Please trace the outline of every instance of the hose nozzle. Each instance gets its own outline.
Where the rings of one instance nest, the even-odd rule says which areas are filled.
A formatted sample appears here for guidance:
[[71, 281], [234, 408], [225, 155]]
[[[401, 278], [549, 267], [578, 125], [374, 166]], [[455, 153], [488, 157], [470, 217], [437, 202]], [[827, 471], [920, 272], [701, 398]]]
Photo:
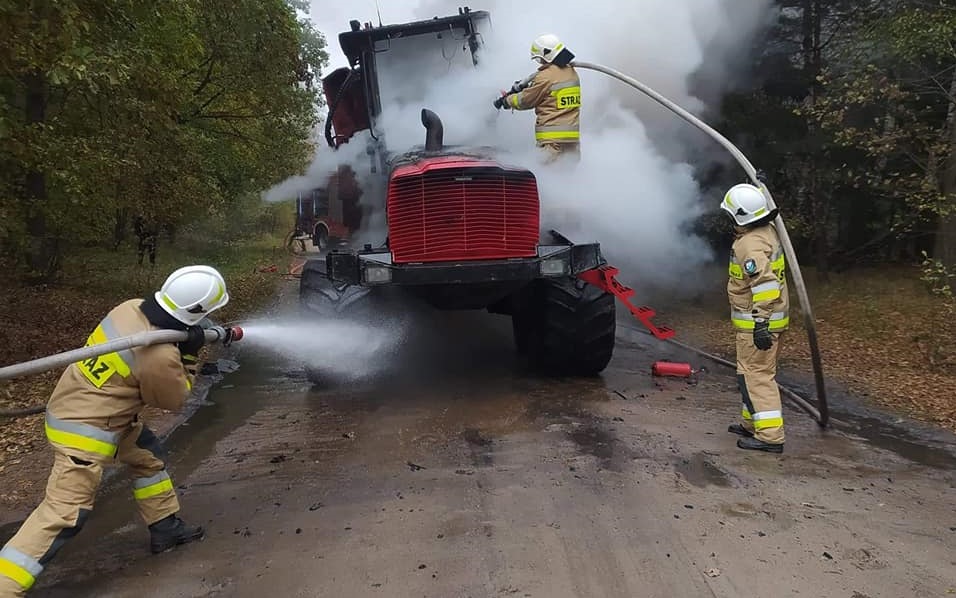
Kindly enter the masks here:
[[228, 346], [233, 342], [242, 340], [244, 333], [241, 327], [237, 326], [227, 327], [213, 326], [205, 330], [207, 343], [220, 343], [224, 346]]
[[222, 344], [227, 345], [232, 342], [239, 341], [244, 337], [244, 332], [242, 328], [238, 326], [234, 326], [227, 329], [227, 333], [228, 339]]

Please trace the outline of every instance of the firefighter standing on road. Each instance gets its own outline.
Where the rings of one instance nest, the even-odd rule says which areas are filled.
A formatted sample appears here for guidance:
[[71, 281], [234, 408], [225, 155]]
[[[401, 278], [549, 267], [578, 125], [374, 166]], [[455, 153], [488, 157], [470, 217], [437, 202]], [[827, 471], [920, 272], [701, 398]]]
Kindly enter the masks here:
[[742, 424], [732, 424], [727, 431], [741, 436], [736, 445], [743, 449], [782, 453], [784, 446], [784, 431], [780, 395], [775, 378], [781, 335], [789, 326], [789, 301], [785, 270], [785, 258], [777, 232], [772, 223], [778, 210], [770, 210], [765, 196], [759, 188], [748, 184], [733, 186], [726, 194], [720, 207], [734, 217], [736, 238], [733, 244], [729, 267], [728, 293], [736, 335], [737, 379], [743, 401]]
[[528, 85], [522, 89], [517, 85], [494, 101], [494, 106], [499, 109], [506, 107], [519, 110], [535, 109], [536, 118], [535, 135], [537, 145], [547, 153], [547, 162], [553, 162], [564, 156], [570, 156], [576, 161], [580, 159], [580, 143], [579, 120], [581, 101], [580, 81], [577, 72], [570, 64], [573, 56], [554, 34], [544, 34], [535, 39], [531, 47], [531, 57], [541, 65]]
[[133, 495], [150, 533], [151, 552], [157, 553], [203, 537], [202, 527], [186, 525], [177, 515], [180, 507], [163, 458], [164, 451], [157, 437], [139, 421], [139, 414], [146, 405], [180, 411], [191, 388], [192, 371], [205, 340], [199, 322], [207, 315], [225, 305], [229, 300], [222, 274], [208, 266], [188, 266], [172, 273], [159, 292], [147, 298], [129, 300], [112, 309], [91, 334], [86, 345], [99, 344], [137, 333], [161, 329], [189, 331], [189, 340], [176, 344], [162, 344], [123, 350], [70, 365], [63, 373], [47, 405], [45, 431], [55, 455], [44, 499], [0, 552], [0, 598], [22, 597], [63, 544], [81, 530], [91, 511], [104, 466], [117, 459], [129, 466], [133, 474]]

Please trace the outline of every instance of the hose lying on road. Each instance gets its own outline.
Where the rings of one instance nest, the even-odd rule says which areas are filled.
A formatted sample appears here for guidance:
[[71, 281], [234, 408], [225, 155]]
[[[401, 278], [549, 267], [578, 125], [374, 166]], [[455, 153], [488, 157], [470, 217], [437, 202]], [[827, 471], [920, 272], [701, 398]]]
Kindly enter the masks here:
[[[186, 341], [188, 337], [187, 331], [157, 330], [139, 333], [107, 342], [60, 353], [30, 361], [14, 364], [0, 368], [0, 380], [26, 376], [58, 368], [103, 355], [139, 347], [165, 343], [173, 343]], [[242, 338], [242, 329], [238, 327], [224, 328], [217, 325], [204, 330], [206, 344], [221, 342], [225, 345]], [[0, 411], [1, 417], [18, 417], [42, 412], [46, 407], [37, 406], [23, 409]]]
[[[819, 421], [821, 417], [819, 410], [795, 392], [784, 386], [778, 383], [777, 385], [784, 394], [816, 420]], [[736, 369], [736, 364], [730, 361], [692, 346], [673, 339], [666, 339], [670, 342], [682, 348], [696, 353], [711, 360], [731, 368]]]
[[13, 418], [23, 417], [41, 413], [45, 411], [46, 407], [45, 405], [39, 405], [34, 407], [12, 410], [0, 410], [0, 417]]
[[[822, 360], [818, 345], [815, 321], [803, 277], [788, 232], [779, 213], [774, 221], [791, 273], [803, 313], [810, 347], [817, 395], [818, 408], [813, 408], [812, 415], [821, 428], [826, 428], [829, 417], [829, 411], [822, 367]], [[571, 64], [576, 68], [597, 71], [616, 79], [640, 91], [710, 136], [728, 151], [744, 169], [755, 186], [759, 187], [767, 199], [768, 205], [771, 210], [777, 207], [767, 187], [756, 177], [756, 169], [739, 148], [711, 127], [673, 102], [639, 81], [611, 68], [596, 64], [576, 60]]]

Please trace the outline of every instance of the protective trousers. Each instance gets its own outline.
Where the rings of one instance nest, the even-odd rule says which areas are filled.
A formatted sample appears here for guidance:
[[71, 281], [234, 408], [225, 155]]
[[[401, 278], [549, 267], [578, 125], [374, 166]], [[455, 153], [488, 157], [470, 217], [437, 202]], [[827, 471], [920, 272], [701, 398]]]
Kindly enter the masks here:
[[771, 349], [766, 351], [757, 350], [753, 342], [753, 333], [749, 331], [738, 331], [736, 335], [737, 372], [738, 385], [743, 399], [742, 415], [744, 428], [753, 433], [757, 439], [770, 444], [783, 444], [785, 439], [782, 414], [781, 397], [775, 380], [781, 333], [773, 333], [774, 341]]
[[[103, 466], [109, 463], [102, 455], [84, 454], [54, 445], [54, 464], [48, 480], [45, 498], [26, 520], [17, 533], [0, 551], [0, 598], [21, 597], [34, 583], [36, 578], [61, 547], [81, 530], [92, 511], [95, 495], [102, 478]], [[140, 423], [135, 423], [119, 442], [116, 458], [129, 466], [133, 475], [133, 493], [143, 520], [149, 525], [179, 511], [179, 503], [171, 481], [166, 471], [162, 447], [157, 437]]]
[[545, 163], [549, 164], [566, 159], [570, 161], [579, 162], [581, 156], [579, 143], [555, 143], [540, 143], [539, 148], [545, 153]]

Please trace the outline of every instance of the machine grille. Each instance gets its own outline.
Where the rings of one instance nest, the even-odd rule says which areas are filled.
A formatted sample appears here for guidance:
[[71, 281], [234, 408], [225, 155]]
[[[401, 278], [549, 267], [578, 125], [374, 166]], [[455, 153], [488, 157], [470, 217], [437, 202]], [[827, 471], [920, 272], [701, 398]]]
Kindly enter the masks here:
[[540, 234], [539, 227], [540, 210], [536, 180], [531, 172], [482, 167], [446, 167], [412, 174], [394, 176], [389, 185], [387, 210], [390, 249], [395, 263], [501, 259], [536, 256]]

